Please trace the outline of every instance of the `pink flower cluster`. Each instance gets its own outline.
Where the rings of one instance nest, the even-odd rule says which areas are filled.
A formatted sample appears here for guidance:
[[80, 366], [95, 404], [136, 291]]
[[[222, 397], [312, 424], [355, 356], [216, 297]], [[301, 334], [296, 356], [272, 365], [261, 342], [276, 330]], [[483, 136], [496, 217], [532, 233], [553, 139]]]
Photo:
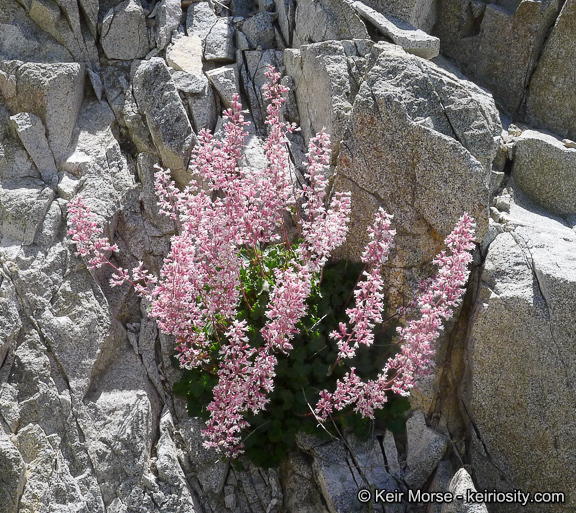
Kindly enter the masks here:
[[[164, 333], [175, 336], [182, 368], [203, 367], [213, 369], [216, 362], [219, 381], [214, 390], [204, 444], [232, 455], [241, 453], [241, 431], [247, 427], [246, 414], [260, 412], [268, 402], [267, 394], [273, 389], [277, 354], [292, 350], [291, 342], [307, 309], [306, 301], [332, 251], [345, 241], [350, 214], [350, 193], [335, 193], [326, 207], [327, 169], [330, 161], [329, 136], [322, 131], [310, 141], [306, 176], [307, 182], [300, 190], [294, 185], [286, 135], [297, 128], [280, 120], [285, 88], [279, 84], [280, 75], [270, 68], [265, 96], [269, 103], [267, 122], [269, 133], [264, 146], [269, 165], [257, 171], [241, 166], [246, 124], [237, 95], [226, 115], [222, 139], [202, 130], [193, 152], [191, 184], [181, 191], [173, 184], [168, 170], [157, 170], [156, 189], [162, 213], [174, 220], [178, 228], [158, 278], [143, 270], [142, 263], [132, 271], [132, 282], [127, 271], [113, 265], [106, 255], [118, 249], [100, 236], [100, 230], [93, 215], [80, 197], [69, 203], [69, 231], [80, 255], [88, 257], [90, 268], [110, 263], [116, 271], [111, 281], [114, 286], [127, 281], [151, 302], [151, 313]], [[436, 257], [441, 270], [419, 299], [421, 318], [399, 331], [404, 343], [401, 353], [388, 363], [379, 379], [365, 383], [351, 370], [337, 385], [335, 392], [323, 391], [315, 413], [325, 421], [332, 411], [354, 404], [357, 410], [369, 416], [386, 401], [386, 389], [406, 394], [419, 373], [429, 370], [433, 343], [441, 328], [441, 319], [448, 319], [462, 294], [472, 242], [472, 221], [465, 215], [446, 242], [452, 253]], [[355, 306], [347, 310], [351, 328], [343, 324], [331, 335], [339, 347], [339, 360], [353, 357], [358, 346], [373, 344], [373, 327], [382, 321], [383, 284], [381, 274], [395, 231], [390, 229], [391, 217], [380, 209], [370, 233], [371, 240], [363, 255], [365, 270], [355, 292]], [[238, 302], [247, 301], [240, 274], [250, 265], [273, 282], [262, 335], [265, 343], [256, 349], [247, 342], [248, 324], [238, 319]], [[278, 242], [286, 248], [287, 264], [277, 269], [265, 269], [261, 260], [265, 246]], [[287, 235], [286, 212], [296, 210], [302, 243], [295, 249]], [[210, 332], [219, 340], [219, 354], [214, 362], [214, 339]]]
[[[418, 319], [409, 321], [406, 327], [397, 329], [402, 344], [400, 353], [388, 361], [383, 370], [376, 379], [364, 382], [360, 379], [353, 368], [337, 383], [335, 392], [322, 391], [315, 412], [319, 420], [326, 421], [334, 410], [341, 410], [354, 404], [354, 410], [366, 417], [373, 418], [375, 410], [382, 408], [387, 400], [386, 391], [392, 391], [401, 395], [407, 395], [414, 386], [417, 378], [430, 372], [433, 367], [434, 344], [442, 329], [442, 321], [452, 318], [454, 308], [458, 306], [465, 291], [464, 287], [469, 275], [468, 266], [472, 258], [470, 251], [473, 247], [475, 225], [471, 217], [464, 214], [451, 234], [444, 240], [450, 251], [450, 256], [443, 250], [433, 261], [439, 268], [437, 275], [426, 283], [421, 294], [417, 297], [416, 304], [420, 315]], [[359, 331], [364, 334], [365, 326], [357, 322], [351, 333]], [[344, 355], [353, 354], [354, 347]], [[371, 253], [368, 248], [364, 256]], [[382, 248], [387, 245], [377, 245]], [[362, 314], [356, 311], [354, 315]]]

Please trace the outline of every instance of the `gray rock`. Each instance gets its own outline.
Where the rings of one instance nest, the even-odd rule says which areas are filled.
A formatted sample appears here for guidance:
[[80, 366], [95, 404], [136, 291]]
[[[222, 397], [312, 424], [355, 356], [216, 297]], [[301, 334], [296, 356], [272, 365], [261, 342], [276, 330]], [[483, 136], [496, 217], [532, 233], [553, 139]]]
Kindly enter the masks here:
[[18, 513], [19, 502], [26, 480], [26, 466], [19, 452], [9, 437], [0, 429], [0, 502], [3, 506], [3, 512], [10, 513]]
[[4, 236], [25, 245], [32, 245], [40, 228], [45, 215], [49, 208], [55, 196], [54, 191], [39, 180], [29, 179], [16, 182], [3, 181], [0, 187], [0, 233]]
[[255, 15], [245, 20], [241, 24], [241, 30], [247, 39], [249, 45], [249, 49], [255, 49], [259, 47], [262, 49], [275, 49], [276, 45], [275, 38], [275, 32], [273, 23], [275, 16], [268, 12], [260, 12]]
[[442, 3], [435, 0], [365, 0], [364, 3], [379, 13], [398, 18], [425, 32], [430, 32], [436, 22], [437, 4]]
[[176, 38], [166, 51], [166, 60], [169, 66], [176, 70], [185, 72], [195, 76], [202, 74], [202, 58], [203, 52], [201, 39], [195, 35], [190, 36], [183, 36]]
[[190, 36], [197, 36], [204, 42], [218, 19], [214, 11], [208, 2], [195, 2], [190, 5], [187, 12], [186, 27], [187, 34]]
[[86, 22], [90, 31], [91, 35], [95, 38], [97, 37], [97, 29], [99, 9], [99, 0], [79, 0], [79, 4], [82, 10]]
[[[489, 513], [485, 503], [468, 502], [466, 498], [468, 491], [476, 492], [472, 478], [464, 468], [460, 468], [449, 483], [448, 491], [452, 493], [455, 498], [453, 502], [449, 502], [442, 504], [441, 513]], [[463, 499], [458, 498], [461, 495]]]
[[243, 52], [244, 58], [241, 60], [240, 73], [242, 79], [243, 89], [248, 98], [252, 115], [257, 128], [262, 133], [266, 133], [264, 122], [267, 114], [266, 111], [267, 103], [264, 98], [264, 91], [263, 86], [270, 81], [265, 75], [271, 65], [279, 72], [283, 72], [282, 59], [282, 52], [271, 50], [247, 50]]
[[[17, 297], [13, 285], [4, 273], [0, 271], [0, 340], [0, 369], [4, 362], [7, 354], [15, 342], [17, 336], [22, 325], [17, 307]], [[4, 410], [4, 405], [2, 405], [2, 413]]]
[[12, 113], [27, 112], [34, 114], [41, 118], [46, 128], [47, 136], [50, 147], [57, 163], [66, 157], [68, 148], [72, 141], [73, 133], [79, 111], [82, 104], [84, 89], [85, 69], [83, 64], [73, 63], [24, 63], [17, 61], [0, 61], [0, 70], [13, 77], [18, 89], [11, 94], [9, 82], [0, 82], [0, 91], [3, 95], [7, 106]]
[[66, 48], [50, 35], [39, 28], [29, 16], [24, 8], [16, 2], [4, 2], [0, 11], [0, 56], [7, 60], [20, 59], [24, 61], [43, 62], [69, 62], [75, 59]]
[[86, 61], [97, 62], [98, 56], [95, 41], [90, 33], [82, 31], [79, 7], [77, 1], [65, 0], [32, 0], [24, 4], [29, 16], [38, 26], [67, 48], [75, 60], [82, 62]]
[[304, 455], [299, 452], [295, 451], [281, 464], [281, 473], [283, 477], [284, 493], [284, 506], [289, 510], [298, 511], [301, 513], [329, 513], [322, 501], [322, 500], [314, 481], [314, 477], [311, 464], [307, 460]]
[[394, 436], [389, 430], [386, 430], [383, 441], [383, 447], [384, 453], [386, 460], [387, 466], [391, 475], [398, 480], [402, 479], [402, 470], [399, 463], [398, 457], [398, 453], [396, 444]]
[[531, 200], [555, 214], [564, 216], [576, 213], [576, 149], [567, 148], [561, 141], [550, 135], [532, 130], [526, 130], [516, 139], [512, 175], [516, 183]]
[[[567, 504], [574, 500], [569, 486], [576, 478], [574, 468], [567, 463], [566, 455], [571, 453], [574, 442], [573, 433], [576, 426], [576, 413], [571, 406], [576, 399], [573, 384], [576, 378], [576, 357], [571, 349], [576, 338], [573, 305], [576, 300], [576, 233], [559, 220], [521, 207], [512, 202], [509, 214], [502, 214], [507, 231], [497, 236], [490, 246], [481, 278], [479, 294], [471, 314], [473, 319], [467, 342], [467, 368], [462, 397], [469, 420], [474, 426], [472, 444], [470, 451], [472, 464], [479, 489], [532, 492], [544, 490], [565, 491]], [[543, 504], [529, 504], [525, 507], [519, 504], [490, 504], [490, 512], [532, 513], [555, 510], [557, 505], [544, 509]]]
[[230, 108], [233, 95], [240, 93], [239, 84], [239, 79], [238, 66], [235, 64], [220, 67], [206, 72], [208, 78], [219, 95], [225, 107]]
[[[395, 45], [379, 43], [373, 49], [381, 52], [356, 95], [339, 151], [335, 182], [337, 190], [352, 190], [352, 224], [355, 228], [340, 251], [349, 258], [359, 258], [367, 241], [366, 229], [379, 205], [394, 215], [394, 227], [397, 231], [387, 278], [395, 285], [389, 289], [389, 300], [394, 304], [402, 304], [401, 296], [412, 297], [403, 269], [414, 269], [432, 260], [437, 251], [436, 242], [450, 233], [464, 211], [473, 216], [478, 224], [476, 235], [481, 241], [488, 229], [489, 180], [491, 172], [491, 162], [497, 151], [495, 137], [501, 133], [501, 127], [492, 98], [473, 85], [416, 56], [411, 56]], [[410, 195], [409, 202], [398, 190]], [[414, 245], [415, 237], [421, 242]]]
[[291, 41], [294, 48], [298, 48], [305, 44], [334, 40], [359, 39], [369, 39], [368, 33], [364, 24], [350, 4], [339, 0], [305, 0], [296, 2], [295, 14], [294, 31]]
[[407, 451], [406, 462], [407, 466], [406, 473], [404, 478], [408, 486], [413, 489], [421, 489], [437, 467], [445, 452], [448, 446], [448, 440], [446, 436], [430, 428], [426, 424], [426, 420], [423, 412], [420, 409], [411, 416], [406, 425], [407, 437]]
[[366, 70], [372, 42], [368, 41], [327, 41], [327, 42], [301, 46], [300, 50], [287, 49], [284, 53], [284, 60], [286, 71], [294, 80], [302, 134], [306, 142], [324, 127], [330, 135], [334, 160], [338, 153], [339, 146], [352, 110], [352, 104]]
[[144, 12], [140, 4], [135, 0], [125, 0], [107, 13], [104, 18], [102, 24], [101, 44], [107, 59], [131, 60], [144, 57], [149, 52], [148, 37]]
[[204, 45], [204, 58], [206, 61], [225, 62], [234, 62], [235, 58], [234, 37], [234, 28], [231, 22], [231, 18], [226, 17], [221, 19], [219, 16], [206, 37]]
[[552, 130], [561, 135], [576, 139], [576, 122], [573, 117], [576, 110], [576, 101], [573, 95], [564, 93], [572, 86], [576, 64], [576, 50], [573, 44], [574, 25], [576, 21], [576, 0], [567, 0], [564, 4], [557, 20], [547, 41], [531, 81], [528, 95], [526, 117], [532, 124]]
[[423, 31], [414, 27], [408, 23], [401, 20], [383, 15], [359, 1], [352, 2], [353, 8], [364, 18], [370, 22], [384, 35], [390, 38], [395, 43], [399, 45], [407, 52], [427, 59], [431, 59], [438, 56], [440, 48], [440, 41], [437, 37], [430, 36]]
[[[429, 492], [439, 492], [443, 493], [449, 491], [449, 487], [454, 476], [452, 465], [450, 461], [444, 460], [439, 463], [435, 473], [428, 489]], [[438, 502], [432, 502], [428, 504], [427, 513], [442, 513], [443, 504]]]
[[181, 0], [162, 0], [157, 7], [156, 14], [156, 45], [159, 50], [165, 49], [170, 42], [172, 37], [172, 33], [177, 30], [181, 22], [182, 14]]
[[295, 28], [295, 22], [296, 2], [293, 0], [274, 0], [274, 9], [278, 14], [278, 24], [280, 28], [280, 33], [282, 38], [290, 48], [293, 43], [293, 36]]
[[490, 89], [499, 103], [510, 112], [516, 112], [519, 107], [549, 29], [553, 24], [560, 8], [560, 2], [556, 0], [545, 2], [524, 1], [515, 3], [518, 8], [511, 11], [495, 2], [489, 3], [475, 19], [467, 0], [443, 0], [444, 7], [438, 11], [439, 19], [434, 31], [441, 38], [443, 53], [458, 62], [469, 76], [473, 77], [482, 85]]
[[46, 137], [45, 129], [41, 119], [37, 115], [26, 113], [20, 113], [10, 118], [17, 133], [24, 146], [34, 162], [40, 173], [44, 182], [48, 185], [54, 185], [54, 181], [58, 181], [57, 170], [52, 153], [48, 144]]
[[162, 158], [163, 164], [171, 169], [174, 179], [181, 184], [186, 184], [189, 179], [187, 168], [192, 147], [196, 141], [193, 131], [178, 93], [164, 60], [160, 58], [154, 57], [148, 61], [136, 62], [133, 67], [133, 91], [139, 109], [145, 116], [154, 143]]

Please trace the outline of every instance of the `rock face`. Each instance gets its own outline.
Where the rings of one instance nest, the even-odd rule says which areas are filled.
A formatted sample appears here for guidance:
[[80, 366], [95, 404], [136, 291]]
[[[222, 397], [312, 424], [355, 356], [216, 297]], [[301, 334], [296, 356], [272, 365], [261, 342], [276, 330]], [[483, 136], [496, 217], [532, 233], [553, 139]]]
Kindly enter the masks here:
[[134, 0], [125, 0], [106, 14], [102, 23], [101, 45], [106, 55], [109, 59], [131, 60], [144, 57], [149, 52], [148, 36], [143, 8]]
[[[471, 489], [570, 492], [565, 504], [488, 504], [491, 513], [565, 512], [573, 510], [576, 357], [574, 353], [576, 286], [576, 143], [565, 138], [576, 139], [574, 94], [576, 0], [547, 0], [232, 0], [192, 2], [185, 0], [0, 0], [0, 513], [343, 513], [366, 511], [385, 513], [487, 513], [486, 505], [457, 500], [449, 504], [359, 503], [359, 489], [446, 491], [464, 495]], [[178, 226], [159, 212], [154, 181], [155, 165], [170, 167], [179, 188], [190, 181], [189, 159], [199, 130], [222, 127], [222, 114], [237, 93], [254, 126], [250, 127], [242, 163], [249, 171], [267, 166], [262, 137], [266, 132], [265, 72], [271, 64], [291, 89], [283, 108], [287, 121], [300, 123], [303, 131], [288, 138], [297, 178], [302, 179], [305, 143], [324, 127], [331, 136], [333, 154], [329, 176], [331, 189], [352, 191], [353, 209], [349, 238], [339, 255], [358, 259], [367, 238], [365, 229], [380, 206], [395, 215], [396, 243], [385, 273], [389, 309], [411, 298], [418, 279], [431, 276], [430, 261], [464, 210], [476, 218], [478, 247], [468, 296], [437, 348], [438, 372], [415, 390], [405, 430], [376, 421], [372, 437], [360, 441], [344, 429], [341, 441], [322, 441], [302, 434], [279, 469], [260, 469], [243, 458], [237, 467], [201, 445], [205, 421], [187, 416], [187, 400], [172, 393], [182, 371], [173, 365], [174, 341], [160, 332], [145, 303], [128, 286], [110, 287], [111, 268], [89, 269], [67, 233], [67, 204], [81, 194], [107, 237], [121, 249], [110, 258], [118, 266], [131, 269], [140, 261], [157, 275]], [[521, 128], [502, 123], [492, 95]], [[466, 78], [461, 71], [491, 90], [485, 91]], [[455, 60], [459, 71], [437, 52]]]
[[562, 94], [572, 82], [576, 69], [576, 50], [571, 42], [574, 36], [574, 28], [576, 21], [576, 2], [572, 0], [567, 0], [564, 5], [547, 41], [537, 67], [530, 83], [530, 89], [527, 104], [527, 119], [536, 126], [550, 129], [561, 135], [568, 135], [571, 139], [576, 139], [576, 124], [575, 120], [576, 104], [573, 95]]
[[560, 141], [552, 136], [532, 130], [525, 130], [516, 142], [512, 174], [513, 178], [520, 188], [530, 199], [550, 212], [563, 216], [576, 215], [576, 149], [567, 147]]
[[[497, 100], [508, 112], [515, 112], [519, 108], [549, 29], [553, 25], [561, 5], [559, 0], [508, 2], [471, 2], [467, 0], [439, 0], [438, 20], [433, 32], [442, 40], [442, 52], [462, 65], [466, 73], [477, 80], [482, 85], [489, 88]], [[510, 66], [510, 62], [514, 62], [514, 66]]]
[[[474, 427], [472, 431], [472, 463], [480, 489], [512, 490], [516, 488], [532, 492], [543, 490], [565, 491], [567, 504], [574, 501], [569, 483], [576, 479], [570, 462], [572, 437], [576, 419], [572, 405], [576, 399], [574, 386], [576, 363], [572, 348], [576, 335], [573, 322], [576, 270], [576, 234], [559, 220], [522, 208], [512, 202], [509, 214], [501, 215], [506, 231], [497, 236], [489, 247], [479, 292], [475, 305], [468, 346], [468, 376], [465, 382], [464, 399], [466, 410]], [[525, 508], [520, 505], [500, 505], [492, 504], [489, 511], [560, 511], [559, 505], [528, 504]]]
[[[478, 224], [477, 236], [483, 237], [488, 227], [487, 210], [489, 198], [490, 164], [496, 153], [495, 137], [500, 133], [500, 125], [492, 99], [473, 85], [457, 78], [425, 60], [406, 54], [396, 46], [378, 43], [372, 51], [379, 54], [355, 98], [339, 153], [335, 186], [340, 190], [352, 190], [352, 224], [358, 228], [348, 236], [343, 253], [352, 258], [358, 258], [367, 240], [362, 219], [371, 219], [378, 205], [395, 214], [394, 223], [397, 231], [395, 252], [391, 262], [391, 266], [414, 268], [430, 260], [436, 251], [436, 244], [448, 234], [464, 210], [475, 217]], [[419, 244], [414, 246], [414, 237], [418, 237]]]

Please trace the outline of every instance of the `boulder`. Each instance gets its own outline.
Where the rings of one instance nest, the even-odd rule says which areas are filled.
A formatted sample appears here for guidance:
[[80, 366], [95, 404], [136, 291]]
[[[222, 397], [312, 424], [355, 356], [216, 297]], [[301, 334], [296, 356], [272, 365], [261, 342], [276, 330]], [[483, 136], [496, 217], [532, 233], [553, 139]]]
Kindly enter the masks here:
[[526, 116], [529, 121], [536, 126], [549, 129], [561, 135], [576, 139], [576, 123], [575, 119], [576, 105], [576, 100], [572, 94], [563, 94], [572, 87], [576, 69], [576, 49], [573, 44], [574, 36], [574, 27], [576, 23], [576, 0], [567, 0], [564, 4], [548, 39], [531, 80], [527, 102]]
[[105, 54], [108, 59], [131, 60], [144, 57], [149, 52], [148, 36], [144, 12], [140, 4], [135, 0], [125, 0], [106, 14], [103, 20], [100, 41]]
[[424, 414], [421, 410], [417, 410], [406, 423], [407, 442], [406, 471], [404, 478], [407, 485], [414, 490], [421, 489], [433, 473], [444, 455], [448, 446], [448, 438], [444, 435], [427, 426]]
[[246, 37], [249, 44], [249, 49], [255, 49], [259, 47], [264, 50], [269, 49], [275, 49], [276, 44], [275, 37], [275, 32], [273, 23], [275, 18], [274, 14], [267, 12], [260, 12], [255, 15], [250, 17], [242, 22], [240, 30], [244, 35]]
[[72, 54], [56, 39], [38, 27], [28, 15], [26, 10], [16, 2], [4, 2], [0, 10], [0, 58], [8, 60], [20, 59], [24, 61], [43, 62], [70, 62], [74, 60]]
[[230, 17], [218, 17], [208, 2], [199, 2], [191, 5], [188, 10], [186, 25], [187, 29], [187, 34], [190, 36], [194, 35], [200, 38], [202, 42], [204, 55], [204, 59], [208, 61], [225, 62], [234, 62], [235, 58], [234, 39], [234, 29]]
[[156, 45], [159, 50], [164, 50], [171, 41], [173, 32], [177, 30], [180, 24], [182, 16], [182, 11], [181, 0], [162, 0], [156, 7]]
[[[576, 357], [573, 347], [576, 336], [573, 306], [576, 300], [576, 233], [561, 221], [533, 208], [524, 208], [511, 201], [510, 213], [500, 213], [503, 229], [489, 247], [480, 282], [480, 289], [473, 309], [467, 342], [466, 373], [462, 391], [462, 397], [471, 432], [470, 457], [479, 489], [496, 489], [503, 492], [519, 489], [524, 492], [557, 491], [566, 492], [566, 505], [572, 504], [575, 499], [571, 485], [576, 479], [571, 457], [574, 452], [574, 431], [576, 427], [576, 412], [572, 406], [576, 400]], [[558, 506], [529, 503], [525, 508], [520, 504], [490, 504], [490, 511], [495, 513], [557, 511]]]
[[576, 214], [576, 149], [567, 147], [558, 139], [550, 135], [532, 130], [525, 130], [515, 141], [514, 157], [512, 171], [512, 176], [520, 189], [535, 203], [555, 214], [563, 216]]
[[206, 74], [211, 83], [219, 95], [225, 107], [230, 109], [233, 96], [240, 93], [238, 66], [234, 64], [207, 71]]
[[[509, 112], [516, 112], [519, 108], [549, 29], [554, 23], [562, 3], [558, 0], [542, 2], [527, 0], [520, 2], [494, 2], [486, 5], [482, 2], [471, 3], [467, 0], [442, 0], [438, 14], [439, 18], [433, 32], [442, 40], [442, 52], [460, 64], [468, 75], [490, 90], [498, 102]], [[478, 7], [472, 9], [472, 4]]]
[[175, 70], [182, 71], [195, 76], [202, 75], [202, 58], [203, 52], [201, 39], [195, 35], [190, 36], [182, 36], [174, 39], [172, 44], [166, 49], [166, 60], [169, 66]]
[[67, 0], [32, 0], [24, 3], [29, 16], [40, 28], [49, 34], [67, 49], [77, 62], [98, 62], [98, 55], [94, 37], [90, 32], [82, 30], [80, 9], [77, 1]]
[[40, 173], [44, 182], [49, 185], [55, 185], [52, 183], [58, 181], [58, 171], [55, 164], [54, 159], [47, 140], [44, 126], [41, 119], [36, 115], [28, 113], [20, 113], [10, 118], [17, 134]]
[[443, 513], [488, 513], [488, 510], [484, 502], [468, 502], [467, 497], [468, 491], [477, 492], [471, 477], [465, 469], [461, 467], [451, 480], [447, 491], [451, 492], [455, 498], [452, 502], [447, 502], [442, 505], [440, 512]]
[[73, 63], [23, 63], [19, 61], [0, 61], [0, 72], [4, 72], [9, 80], [0, 80], [0, 91], [3, 95], [7, 106], [12, 114], [26, 112], [37, 115], [42, 121], [46, 129], [48, 142], [57, 163], [65, 157], [72, 140], [77, 117], [81, 107], [84, 93], [85, 68], [83, 64]]
[[0, 188], [0, 233], [7, 238], [24, 245], [32, 245], [40, 229], [46, 213], [55, 197], [55, 192], [42, 181], [29, 178], [17, 182], [9, 181], [2, 181]]
[[436, 15], [438, 0], [364, 0], [364, 3], [377, 12], [400, 19], [425, 32], [430, 32], [436, 21]]
[[225, 17], [218, 17], [212, 27], [204, 42], [204, 58], [206, 61], [225, 62], [234, 62], [235, 58], [234, 39], [234, 28], [231, 22], [231, 18]]
[[341, 250], [346, 257], [359, 259], [367, 240], [366, 228], [371, 222], [379, 205], [394, 216], [393, 226], [397, 231], [394, 248], [391, 254], [389, 280], [389, 299], [394, 304], [403, 300], [395, 295], [401, 292], [411, 298], [412, 292], [402, 274], [403, 269], [410, 268], [409, 275], [417, 268], [432, 260], [446, 235], [450, 232], [465, 211], [477, 221], [476, 237], [481, 241], [488, 229], [488, 207], [490, 191], [491, 162], [496, 154], [498, 144], [495, 139], [501, 132], [498, 112], [490, 96], [469, 82], [461, 80], [426, 60], [407, 54], [397, 46], [379, 42], [372, 50], [380, 53], [355, 97], [338, 155], [335, 184], [337, 190], [352, 190], [352, 230]]
[[26, 466], [19, 452], [10, 438], [5, 434], [3, 430], [0, 430], [0, 502], [3, 506], [3, 512], [8, 513], [17, 513], [18, 511], [20, 498], [26, 481]]
[[365, 19], [375, 26], [382, 34], [388, 37], [395, 43], [399, 45], [407, 52], [427, 59], [431, 59], [439, 55], [440, 45], [440, 40], [434, 36], [430, 36], [423, 31], [397, 18], [381, 14], [360, 1], [356, 1], [352, 3], [353, 8]]
[[368, 33], [364, 24], [358, 15], [349, 3], [338, 0], [304, 0], [296, 3], [295, 13], [294, 32], [290, 39], [294, 48], [298, 48], [305, 44], [334, 40], [359, 39], [369, 39]]
[[306, 143], [323, 127], [331, 137], [333, 162], [338, 154], [338, 149], [351, 113], [354, 99], [367, 68], [367, 63], [373, 43], [367, 40], [351, 41], [343, 41], [330, 41], [302, 46], [299, 50], [287, 49], [284, 53], [284, 62], [287, 74], [293, 78], [295, 86], [295, 93], [299, 113], [301, 130]]
[[164, 60], [160, 58], [155, 57], [147, 61], [135, 62], [133, 66], [133, 92], [140, 112], [145, 116], [154, 144], [161, 156], [163, 165], [171, 169], [174, 179], [181, 184], [186, 184], [190, 178], [187, 169], [192, 147], [195, 143], [196, 139], [179, 95]]

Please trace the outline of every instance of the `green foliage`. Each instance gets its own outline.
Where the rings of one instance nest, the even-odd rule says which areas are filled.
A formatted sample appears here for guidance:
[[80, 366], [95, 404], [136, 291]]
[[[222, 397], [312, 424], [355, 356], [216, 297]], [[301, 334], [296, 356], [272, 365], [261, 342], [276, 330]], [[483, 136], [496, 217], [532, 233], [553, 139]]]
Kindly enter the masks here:
[[[336, 379], [343, 376], [348, 366], [336, 365], [338, 348], [328, 335], [338, 328], [340, 322], [347, 322], [346, 309], [353, 305], [353, 291], [363, 264], [342, 260], [325, 266], [321, 282], [315, 285], [308, 300], [308, 315], [300, 321], [300, 332], [292, 339], [293, 350], [287, 355], [278, 355], [274, 391], [269, 395], [270, 401], [265, 411], [247, 417], [250, 427], [244, 438], [245, 453], [255, 465], [266, 468], [276, 466], [295, 442], [296, 435], [300, 430], [324, 438], [337, 435], [339, 429], [352, 430], [357, 436], [366, 437], [371, 433], [373, 422], [347, 410], [334, 423], [327, 423], [323, 430], [311, 412], [321, 390], [334, 391]], [[266, 269], [282, 268], [291, 257], [292, 251], [275, 245], [256, 255], [245, 252], [242, 257], [253, 263], [243, 270], [241, 277], [245, 294], [252, 308], [243, 300], [239, 307], [239, 317], [247, 320], [250, 327], [249, 342], [255, 348], [265, 343], [260, 333], [266, 322], [265, 313], [274, 284], [269, 274], [262, 276], [259, 271], [262, 267]], [[205, 408], [212, 401], [212, 390], [218, 381], [214, 371], [196, 369], [185, 371], [182, 378], [174, 387], [174, 393], [187, 396], [189, 415], [208, 419], [209, 413]], [[354, 359], [347, 363], [351, 367], [356, 367], [358, 375], [364, 379], [374, 379], [389, 357], [397, 350], [391, 339], [395, 332], [395, 324], [377, 328], [373, 347], [360, 347]], [[405, 421], [404, 415], [409, 407], [408, 399], [391, 396], [385, 407], [377, 412], [377, 418], [394, 432], [402, 431]], [[215, 357], [218, 350], [218, 344], [214, 344]]]

